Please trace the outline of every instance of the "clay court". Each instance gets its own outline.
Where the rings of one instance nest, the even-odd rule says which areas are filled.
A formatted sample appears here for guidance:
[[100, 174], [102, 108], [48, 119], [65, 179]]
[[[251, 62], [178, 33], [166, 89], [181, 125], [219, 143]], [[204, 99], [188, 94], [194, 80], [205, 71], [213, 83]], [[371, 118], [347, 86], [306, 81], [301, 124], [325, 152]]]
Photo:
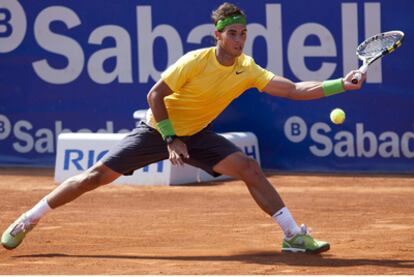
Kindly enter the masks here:
[[[414, 182], [412, 177], [390, 176], [320, 176], [269, 174], [270, 181], [278, 190], [298, 222], [305, 222], [313, 229], [312, 233], [315, 237], [331, 242], [331, 250], [320, 255], [286, 254], [280, 251], [282, 233], [274, 222], [258, 208], [241, 182], [233, 181], [170, 187], [164, 186], [124, 186], [110, 185], [87, 194], [73, 202], [47, 215], [29, 235], [20, 247], [14, 251], [0, 250], [0, 274], [132, 274], [136, 275], [143, 274], [231, 274], [299, 275], [306, 274], [414, 274]], [[41, 197], [54, 188], [53, 171], [48, 169], [0, 169], [1, 218], [0, 227], [2, 231], [18, 216], [37, 202]]]

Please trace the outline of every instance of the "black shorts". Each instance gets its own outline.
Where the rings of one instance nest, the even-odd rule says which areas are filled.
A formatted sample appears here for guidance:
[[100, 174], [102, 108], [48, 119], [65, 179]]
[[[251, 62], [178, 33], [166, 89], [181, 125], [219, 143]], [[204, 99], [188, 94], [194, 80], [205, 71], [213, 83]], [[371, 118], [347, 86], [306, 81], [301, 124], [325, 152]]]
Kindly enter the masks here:
[[[157, 130], [149, 126], [145, 122], [140, 122], [137, 127], [124, 138], [102, 158], [101, 162], [116, 172], [125, 175], [131, 175], [133, 171], [153, 163], [163, 160], [168, 159], [169, 155], [166, 143], [163, 141], [162, 137]], [[237, 146], [222, 136], [214, 132], [210, 126], [191, 136], [183, 136], [179, 138], [186, 144], [190, 158], [183, 161], [186, 163], [201, 168], [213, 176], [219, 176], [222, 175], [212, 170], [214, 166], [229, 155], [233, 153], [241, 151]]]

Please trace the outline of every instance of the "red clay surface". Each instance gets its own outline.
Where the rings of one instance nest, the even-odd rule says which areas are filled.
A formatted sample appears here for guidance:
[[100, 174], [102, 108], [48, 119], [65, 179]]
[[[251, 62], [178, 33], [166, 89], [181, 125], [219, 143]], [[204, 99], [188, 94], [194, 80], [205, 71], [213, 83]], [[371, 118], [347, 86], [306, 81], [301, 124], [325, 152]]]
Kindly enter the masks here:
[[[257, 274], [273, 275], [334, 274], [414, 274], [414, 179], [409, 177], [362, 177], [286, 175], [269, 175], [270, 181], [279, 191], [298, 223], [304, 222], [313, 228], [313, 236], [331, 242], [331, 250], [321, 255], [285, 254], [280, 252], [282, 233], [277, 225], [255, 204], [244, 185], [237, 181], [171, 187], [163, 186], [124, 186], [110, 185], [91, 192], [69, 204], [49, 213], [29, 235], [20, 247], [12, 251], [0, 249], [0, 274], [66, 274], [70, 275], [87, 274], [169, 274], [248, 275]], [[16, 169], [0, 169], [0, 226], [1, 232], [17, 217], [55, 187], [52, 170]]]

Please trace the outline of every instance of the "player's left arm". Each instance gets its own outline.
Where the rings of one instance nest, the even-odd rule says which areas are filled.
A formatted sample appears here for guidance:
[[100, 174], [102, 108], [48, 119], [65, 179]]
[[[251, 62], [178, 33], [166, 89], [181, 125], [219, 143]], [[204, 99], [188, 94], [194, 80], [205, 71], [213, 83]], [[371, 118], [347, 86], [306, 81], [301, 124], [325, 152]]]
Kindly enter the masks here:
[[[363, 82], [357, 84], [352, 84], [352, 79], [356, 71], [351, 71], [343, 78], [321, 82], [322, 81], [317, 81], [293, 82], [286, 78], [279, 76], [274, 76], [263, 89], [263, 91], [271, 95], [295, 100], [308, 100], [321, 98], [348, 90], [355, 90], [360, 89]], [[362, 78], [363, 81], [365, 80], [365, 73]]]

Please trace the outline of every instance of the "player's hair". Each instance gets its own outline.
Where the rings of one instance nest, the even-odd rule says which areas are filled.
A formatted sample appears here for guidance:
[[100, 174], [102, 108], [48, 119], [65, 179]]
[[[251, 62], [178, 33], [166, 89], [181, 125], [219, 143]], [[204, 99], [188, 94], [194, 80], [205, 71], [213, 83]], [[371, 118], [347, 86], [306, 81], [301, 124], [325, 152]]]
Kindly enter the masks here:
[[216, 25], [219, 20], [223, 20], [228, 17], [236, 15], [242, 15], [246, 18], [246, 15], [243, 10], [240, 9], [240, 8], [233, 4], [228, 2], [224, 2], [224, 3], [220, 5], [217, 9], [212, 12], [211, 17], [213, 24]]

